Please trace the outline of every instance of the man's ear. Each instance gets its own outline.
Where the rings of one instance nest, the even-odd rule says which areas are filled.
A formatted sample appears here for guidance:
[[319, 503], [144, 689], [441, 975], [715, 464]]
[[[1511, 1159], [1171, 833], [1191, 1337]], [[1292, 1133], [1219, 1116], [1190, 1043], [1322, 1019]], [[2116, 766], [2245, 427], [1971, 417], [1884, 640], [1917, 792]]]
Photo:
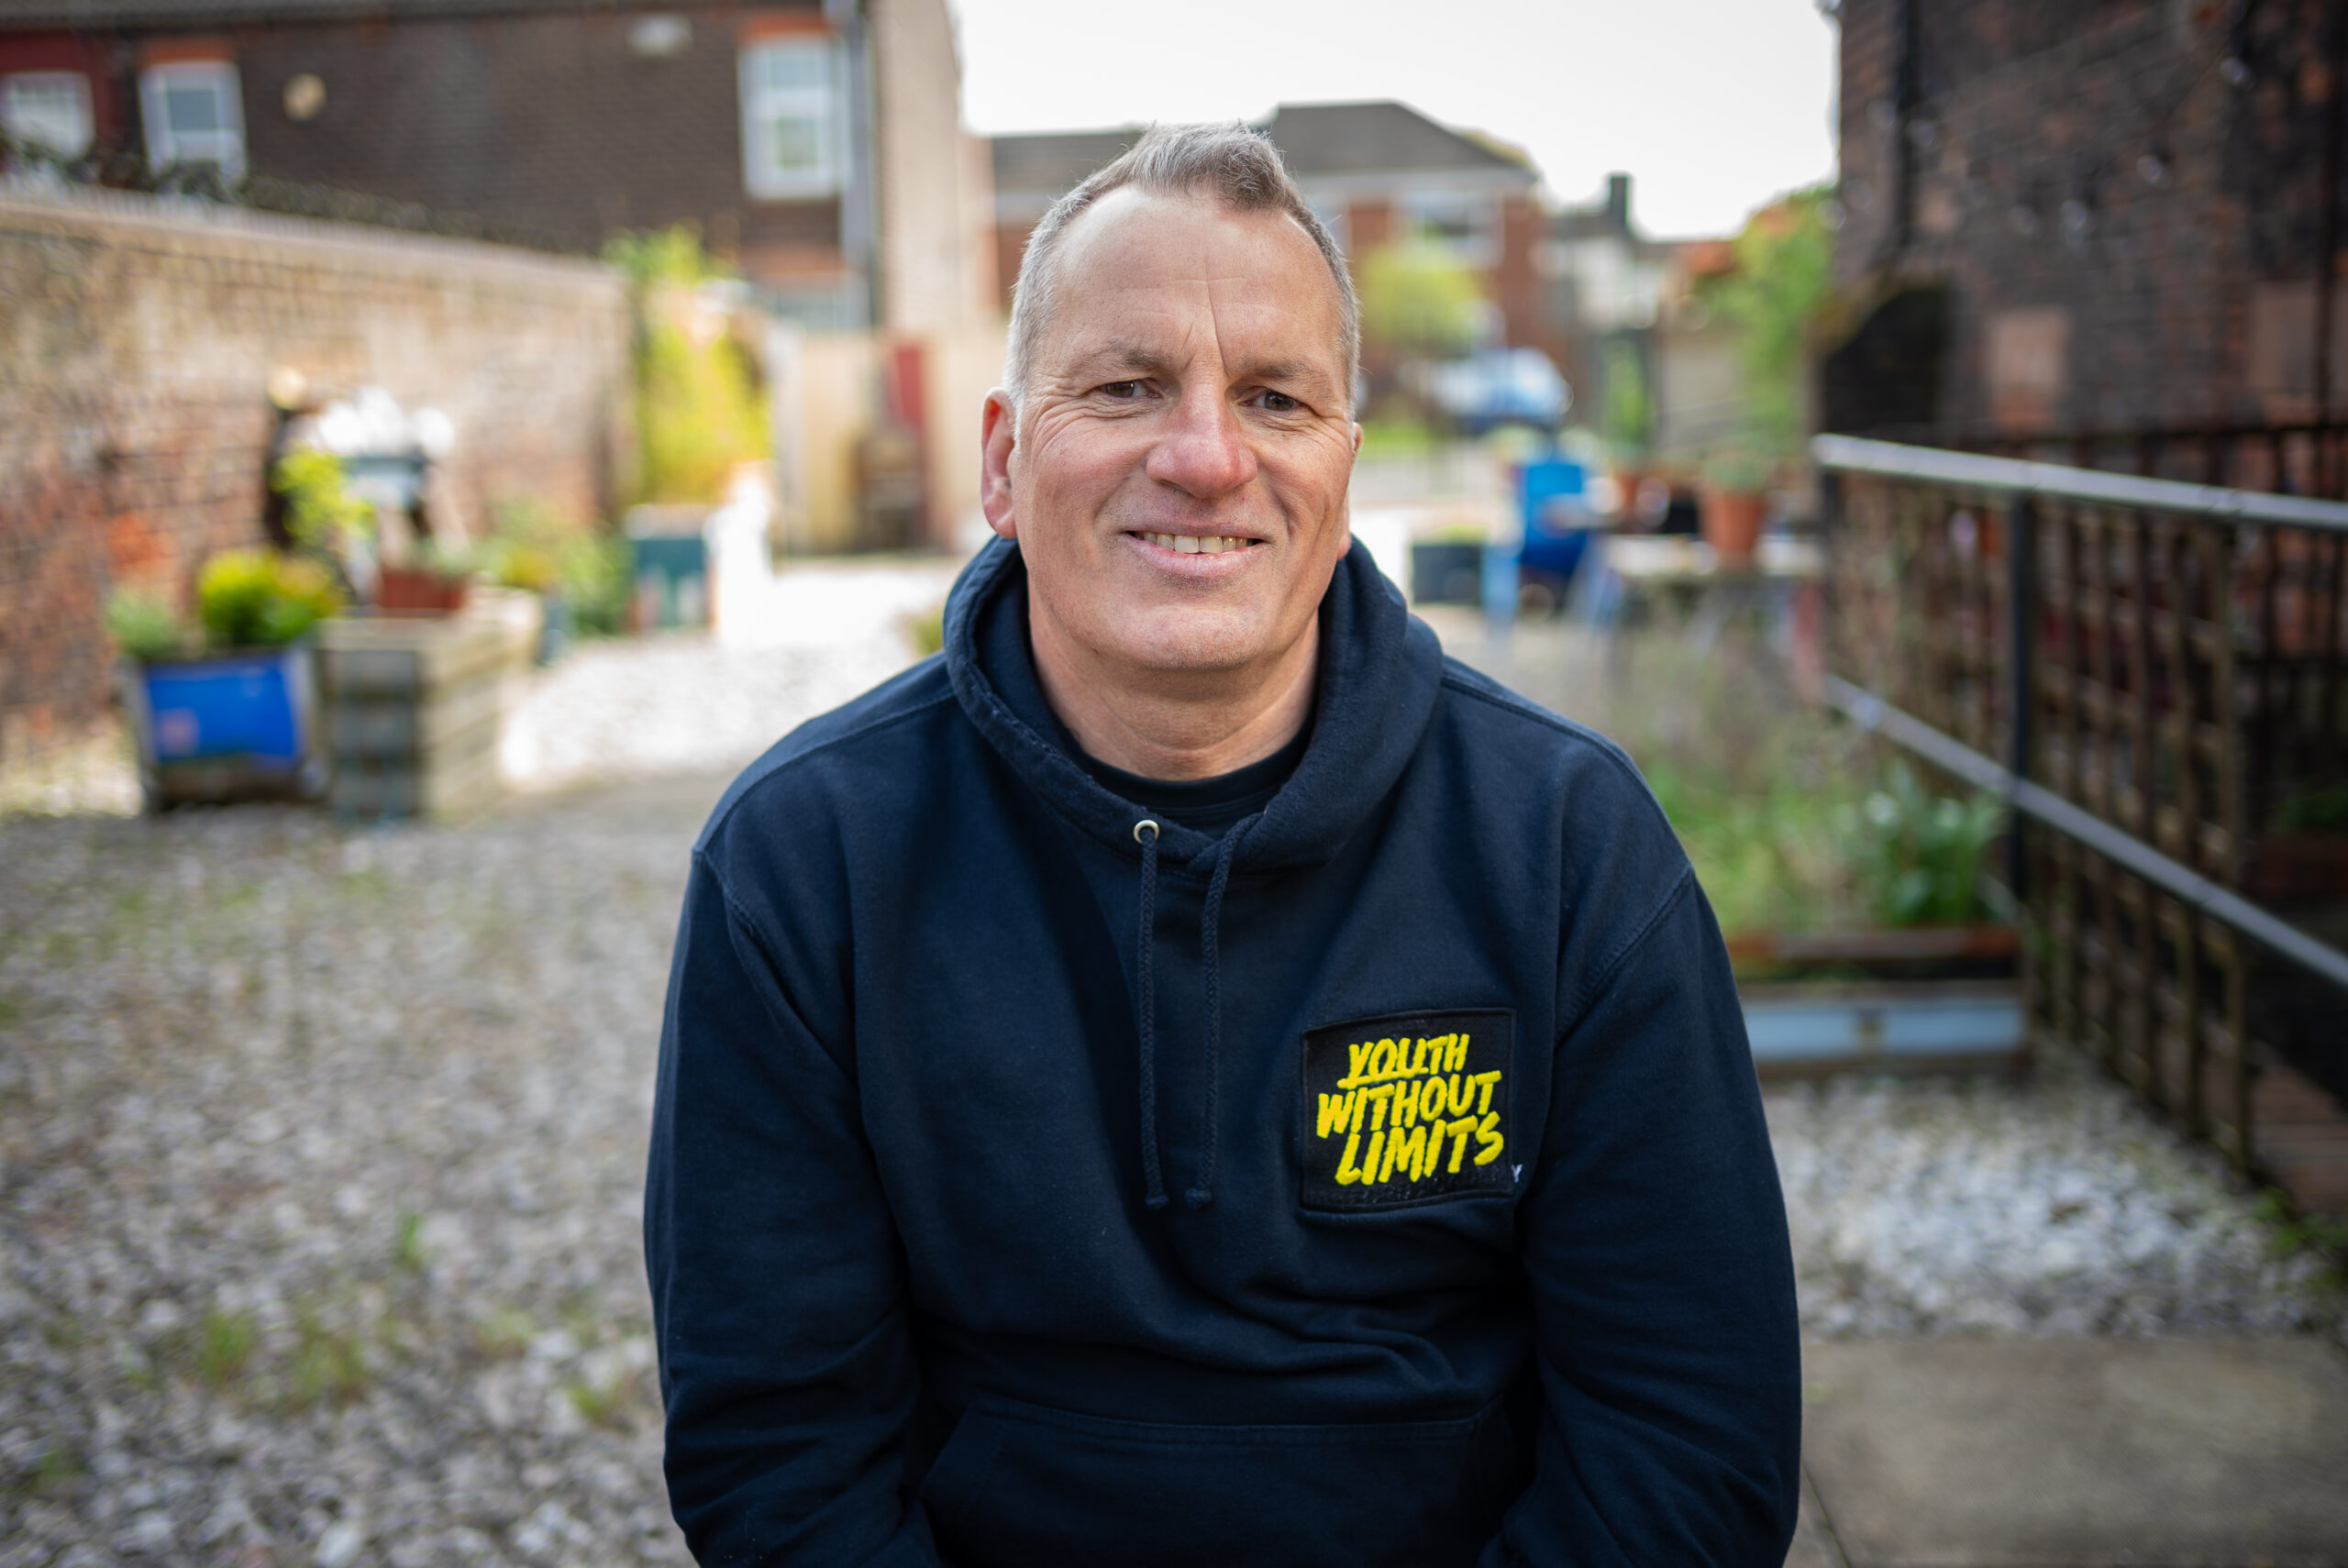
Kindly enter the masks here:
[[1007, 540], [1016, 540], [1016, 521], [1009, 467], [1015, 445], [1013, 434], [1014, 415], [1006, 392], [999, 388], [989, 392], [982, 410], [980, 502], [987, 523], [997, 535]]

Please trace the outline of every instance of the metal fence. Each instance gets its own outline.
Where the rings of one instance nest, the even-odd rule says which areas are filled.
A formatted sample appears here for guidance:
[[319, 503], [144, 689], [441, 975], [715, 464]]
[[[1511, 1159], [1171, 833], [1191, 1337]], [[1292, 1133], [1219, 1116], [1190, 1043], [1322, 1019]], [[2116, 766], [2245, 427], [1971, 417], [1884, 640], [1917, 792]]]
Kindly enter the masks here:
[[2032, 1003], [2043, 1025], [2087, 1046], [2141, 1093], [2245, 1169], [2258, 1163], [2254, 1081], [2270, 1052], [2348, 1099], [2348, 715], [2343, 715], [2348, 503], [1838, 436], [1820, 436], [1812, 448], [1823, 475], [1830, 559], [1829, 692], [1841, 706], [1942, 767], [2005, 797], [2015, 810], [2003, 877], [2030, 926]]

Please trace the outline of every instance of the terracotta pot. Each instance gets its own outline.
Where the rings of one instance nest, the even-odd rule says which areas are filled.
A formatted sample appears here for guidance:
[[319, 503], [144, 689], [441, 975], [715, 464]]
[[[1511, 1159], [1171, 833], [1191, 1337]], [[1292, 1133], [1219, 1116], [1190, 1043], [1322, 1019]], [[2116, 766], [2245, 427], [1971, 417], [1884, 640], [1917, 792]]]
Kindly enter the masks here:
[[1707, 491], [1702, 497], [1701, 536], [1721, 561], [1751, 559], [1757, 547], [1766, 513], [1766, 496], [1759, 492]]
[[464, 608], [469, 584], [466, 579], [446, 577], [427, 569], [409, 568], [383, 568], [380, 574], [377, 589], [376, 609], [394, 613], [453, 613]]

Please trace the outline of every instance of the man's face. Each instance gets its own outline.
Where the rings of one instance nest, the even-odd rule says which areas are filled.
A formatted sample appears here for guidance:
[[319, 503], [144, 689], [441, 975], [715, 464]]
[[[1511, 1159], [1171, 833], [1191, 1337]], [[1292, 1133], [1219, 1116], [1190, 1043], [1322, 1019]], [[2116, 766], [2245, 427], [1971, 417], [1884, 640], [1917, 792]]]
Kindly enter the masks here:
[[987, 405], [985, 500], [990, 523], [1023, 550], [1038, 636], [1061, 636], [1092, 657], [1135, 671], [1176, 676], [1267, 666], [1310, 636], [1318, 604], [1348, 541], [1346, 491], [1359, 432], [1351, 419], [1336, 286], [1315, 244], [1284, 214], [1231, 212], [1211, 198], [1159, 195], [1127, 187], [1110, 193], [1069, 226], [1058, 259], [1056, 307], [1037, 351], [1016, 442], [1001, 393]]

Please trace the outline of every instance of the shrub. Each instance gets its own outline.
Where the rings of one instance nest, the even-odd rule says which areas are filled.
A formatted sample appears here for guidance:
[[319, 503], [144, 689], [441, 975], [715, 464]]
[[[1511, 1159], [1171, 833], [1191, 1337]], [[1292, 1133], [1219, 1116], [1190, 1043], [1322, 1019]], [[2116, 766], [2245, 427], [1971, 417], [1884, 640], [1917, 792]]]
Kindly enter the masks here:
[[271, 475], [271, 488], [286, 501], [288, 529], [297, 543], [307, 549], [334, 553], [372, 533], [373, 513], [368, 503], [348, 493], [341, 461], [330, 453], [305, 448], [288, 453], [275, 463]]
[[723, 333], [706, 342], [684, 325], [691, 293], [718, 277], [692, 226], [680, 225], [666, 231], [615, 239], [606, 253], [631, 279], [639, 326], [636, 352], [636, 406], [639, 451], [638, 492], [648, 502], [702, 502], [720, 500], [735, 464], [765, 457], [770, 449], [767, 404], [754, 365], [743, 346]]
[[105, 627], [121, 652], [131, 658], [144, 660], [166, 659], [185, 654], [189, 639], [188, 629], [177, 610], [165, 596], [144, 591], [127, 589], [116, 591], [108, 599], [105, 611]]
[[326, 568], [316, 561], [262, 550], [237, 550], [217, 554], [206, 562], [198, 578], [198, 613], [210, 645], [218, 648], [283, 646], [303, 635], [318, 621], [340, 609], [342, 599]]
[[1852, 860], [1877, 919], [1889, 925], [1963, 922], [1981, 916], [1983, 911], [1977, 885], [1984, 855], [1999, 830], [2001, 810], [1996, 799], [1979, 793], [1968, 800], [1929, 795], [1905, 761], [1896, 761], [1887, 769], [1884, 785], [1855, 809], [1845, 809], [1839, 825], [1849, 845]]

